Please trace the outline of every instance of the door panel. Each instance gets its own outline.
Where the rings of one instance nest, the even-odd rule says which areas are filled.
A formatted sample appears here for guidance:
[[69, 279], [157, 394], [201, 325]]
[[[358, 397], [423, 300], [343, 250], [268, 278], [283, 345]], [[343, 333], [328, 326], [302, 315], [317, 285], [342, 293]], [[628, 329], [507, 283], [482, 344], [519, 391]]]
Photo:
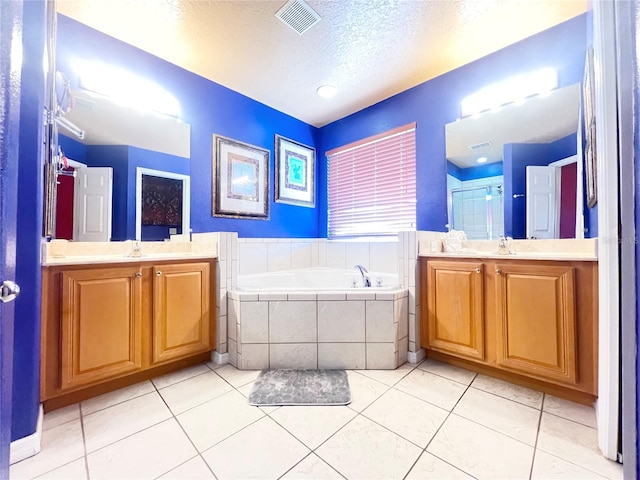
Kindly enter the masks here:
[[90, 269], [62, 272], [61, 390], [75, 388], [136, 371], [141, 369], [141, 324], [142, 320], [141, 297], [141, 281], [138, 267], [123, 267], [119, 268]]
[[77, 170], [76, 194], [74, 220], [75, 241], [110, 241], [111, 237], [112, 213], [112, 167], [91, 167], [89, 168], [81, 168]]
[[527, 238], [558, 238], [559, 228], [559, 169], [552, 166], [526, 166], [526, 173], [526, 214]]
[[210, 269], [208, 263], [193, 263], [160, 266], [153, 269], [154, 280], [153, 293], [154, 297], [153, 316], [153, 362], [162, 362], [196, 353], [207, 351], [212, 348], [210, 336], [211, 326], [210, 297]]
[[483, 293], [483, 264], [475, 262], [461, 262], [429, 261], [427, 265], [428, 313], [427, 317], [428, 329], [428, 348], [468, 358], [484, 360], [484, 316]]
[[532, 375], [540, 378], [573, 384], [577, 382], [575, 296], [574, 283], [574, 272], [572, 267], [561, 267], [525, 265], [496, 265], [497, 337], [498, 344], [497, 361], [498, 365], [504, 368]]
[[[0, 126], [2, 137], [0, 144], [0, 283], [6, 280], [15, 280], [17, 195], [18, 175], [21, 81], [22, 56], [12, 54], [14, 47], [21, 49], [23, 34], [23, 2], [19, 0], [10, 2], [0, 1], [0, 78]], [[0, 303], [0, 478], [9, 478], [9, 464], [11, 433], [14, 312], [14, 302], [9, 303]]]

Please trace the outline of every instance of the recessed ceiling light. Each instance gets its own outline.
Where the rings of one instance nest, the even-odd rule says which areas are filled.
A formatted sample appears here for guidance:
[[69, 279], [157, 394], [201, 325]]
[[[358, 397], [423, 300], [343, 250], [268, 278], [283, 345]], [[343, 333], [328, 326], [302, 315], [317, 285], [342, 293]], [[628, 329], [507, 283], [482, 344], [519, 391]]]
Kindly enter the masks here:
[[487, 157], [480, 157], [477, 159], [477, 163], [486, 163], [488, 159]]
[[332, 85], [321, 85], [317, 90], [317, 94], [321, 97], [326, 98], [330, 98], [336, 95], [337, 91], [336, 87]]

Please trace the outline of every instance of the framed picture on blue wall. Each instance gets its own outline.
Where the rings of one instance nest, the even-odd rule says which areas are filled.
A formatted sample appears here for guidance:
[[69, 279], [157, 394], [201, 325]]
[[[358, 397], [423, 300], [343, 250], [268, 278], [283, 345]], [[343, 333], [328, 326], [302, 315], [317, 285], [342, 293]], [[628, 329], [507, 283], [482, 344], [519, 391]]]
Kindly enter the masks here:
[[313, 208], [315, 204], [315, 149], [275, 134], [275, 201], [277, 202]]
[[212, 212], [213, 216], [222, 216], [238, 218], [268, 219], [269, 193], [269, 151], [265, 149], [218, 135], [213, 135], [213, 189]]

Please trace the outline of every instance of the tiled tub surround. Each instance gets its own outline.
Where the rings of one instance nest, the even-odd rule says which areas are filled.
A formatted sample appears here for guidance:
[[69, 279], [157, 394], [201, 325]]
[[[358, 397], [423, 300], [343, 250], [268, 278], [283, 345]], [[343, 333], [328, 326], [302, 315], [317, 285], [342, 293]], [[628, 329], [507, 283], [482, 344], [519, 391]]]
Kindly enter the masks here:
[[228, 313], [228, 346], [230, 363], [240, 369], [296, 368], [394, 369], [407, 361], [408, 343], [408, 291], [402, 288], [381, 288], [371, 287], [328, 291], [251, 291], [233, 290], [229, 292]]
[[237, 250], [233, 250], [234, 258], [234, 265], [238, 267], [233, 273], [243, 275], [313, 267], [323, 267], [343, 269], [352, 269], [354, 265], [361, 264], [371, 271], [394, 273], [398, 275], [398, 282], [401, 287], [408, 290], [409, 334], [409, 361], [417, 362], [424, 358], [424, 351], [420, 347], [420, 333], [419, 316], [419, 295], [415, 295], [419, 289], [416, 265], [418, 254], [418, 240], [426, 242], [442, 238], [444, 234], [440, 232], [399, 232], [397, 240], [377, 241], [345, 241], [321, 239], [308, 239], [236, 238]]

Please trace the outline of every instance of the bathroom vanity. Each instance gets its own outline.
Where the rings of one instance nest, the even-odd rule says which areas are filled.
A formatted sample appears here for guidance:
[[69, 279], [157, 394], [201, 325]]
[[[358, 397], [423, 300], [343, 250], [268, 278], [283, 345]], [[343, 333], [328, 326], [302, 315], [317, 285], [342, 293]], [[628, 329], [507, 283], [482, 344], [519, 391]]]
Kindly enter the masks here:
[[591, 403], [597, 398], [597, 314], [598, 310], [597, 265], [595, 253], [581, 252], [521, 252], [511, 255], [497, 255], [490, 250], [473, 253], [424, 253], [420, 259], [420, 279], [423, 310], [421, 319], [422, 345], [427, 351], [427, 356], [583, 403]]
[[194, 363], [206, 361], [215, 345], [215, 289], [215, 257], [209, 252], [151, 252], [138, 257], [114, 254], [66, 255], [62, 257], [48, 257], [43, 266], [42, 277], [42, 328], [41, 397], [46, 410], [83, 399]]

